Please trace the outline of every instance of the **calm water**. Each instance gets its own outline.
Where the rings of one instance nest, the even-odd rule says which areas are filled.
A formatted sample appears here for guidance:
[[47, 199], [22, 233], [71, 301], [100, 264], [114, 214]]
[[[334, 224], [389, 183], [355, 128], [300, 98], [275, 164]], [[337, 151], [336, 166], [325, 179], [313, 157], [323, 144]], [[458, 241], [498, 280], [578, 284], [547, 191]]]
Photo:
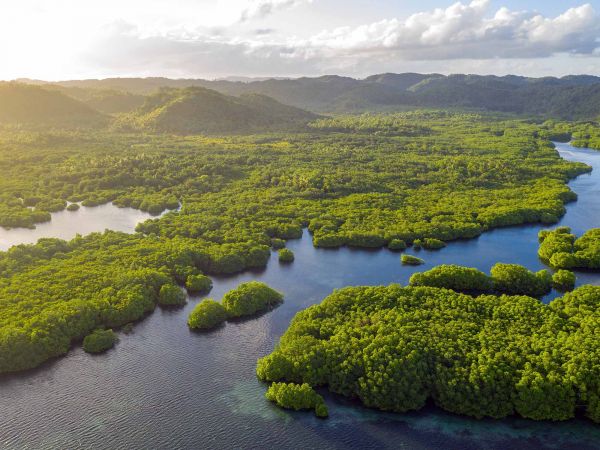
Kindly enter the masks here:
[[[418, 268], [401, 267], [398, 254], [383, 250], [375, 251], [314, 249], [307, 234], [288, 245], [296, 254], [296, 261], [290, 266], [279, 265], [274, 255], [265, 271], [217, 279], [211, 296], [217, 299], [243, 281], [260, 279], [285, 293], [285, 304], [265, 316], [243, 322], [231, 323], [213, 333], [201, 334], [190, 332], [186, 325], [187, 315], [200, 298], [191, 298], [187, 306], [175, 311], [158, 310], [137, 325], [130, 335], [122, 334], [116, 348], [102, 355], [92, 356], [75, 347], [68, 355], [31, 372], [0, 379], [0, 448], [40, 448], [245, 448], [301, 448], [512, 449], [566, 448], [581, 449], [600, 447], [600, 427], [582, 419], [560, 423], [537, 422], [519, 419], [477, 421], [446, 413], [434, 407], [411, 414], [386, 414], [366, 409], [344, 399], [326, 394], [331, 416], [328, 420], [319, 420], [311, 413], [296, 413], [277, 409], [263, 398], [266, 386], [256, 380], [254, 373], [257, 358], [269, 353], [297, 311], [318, 302], [334, 289], [348, 285], [406, 283], [412, 273], [443, 263], [465, 264], [487, 270], [497, 261], [521, 263], [535, 270], [543, 267], [536, 257], [538, 225], [495, 230], [473, 240], [456, 242], [439, 252], [418, 252], [428, 263]], [[578, 202], [570, 204], [561, 225], [571, 225], [577, 234], [600, 223], [600, 170], [573, 180], [571, 186], [579, 195]], [[600, 169], [600, 153], [558, 144], [564, 158], [585, 162]], [[600, 275], [579, 274], [578, 283], [600, 284]]]
[[111, 204], [106, 204], [101, 206], [91, 207], [82, 207], [76, 211], [64, 211], [53, 213], [51, 222], [39, 224], [32, 230], [23, 228], [7, 229], [0, 227], [0, 250], [5, 250], [14, 245], [26, 243], [35, 243], [40, 237], [51, 237], [69, 240], [73, 238], [78, 234], [84, 235], [94, 232], [102, 232], [106, 229], [127, 232], [133, 232], [137, 224], [152, 217], [150, 214], [130, 208], [119, 208]]

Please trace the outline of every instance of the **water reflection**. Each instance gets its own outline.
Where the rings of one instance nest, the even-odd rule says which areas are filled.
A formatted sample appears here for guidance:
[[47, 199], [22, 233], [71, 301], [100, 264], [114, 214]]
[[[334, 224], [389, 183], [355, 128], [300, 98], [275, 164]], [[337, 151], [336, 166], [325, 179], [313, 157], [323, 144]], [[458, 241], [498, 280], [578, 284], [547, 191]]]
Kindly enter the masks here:
[[35, 243], [39, 239], [45, 237], [59, 238], [69, 240], [73, 238], [78, 234], [84, 235], [94, 232], [102, 232], [106, 229], [131, 233], [137, 224], [152, 217], [150, 214], [130, 208], [119, 208], [109, 203], [104, 205], [92, 207], [82, 207], [76, 211], [63, 211], [52, 214], [52, 221], [45, 223], [37, 224], [35, 229], [18, 228], [10, 229], [0, 228], [0, 250], [6, 250], [13, 245]]

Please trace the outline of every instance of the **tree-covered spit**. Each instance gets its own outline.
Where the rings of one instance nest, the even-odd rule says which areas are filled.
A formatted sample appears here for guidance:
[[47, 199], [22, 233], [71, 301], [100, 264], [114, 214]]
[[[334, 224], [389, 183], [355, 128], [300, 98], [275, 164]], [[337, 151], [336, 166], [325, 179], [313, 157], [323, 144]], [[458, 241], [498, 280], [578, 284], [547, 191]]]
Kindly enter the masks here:
[[313, 409], [318, 417], [324, 418], [328, 416], [328, 410], [326, 405], [322, 396], [315, 392], [313, 388], [307, 383], [298, 384], [290, 383], [272, 383], [266, 392], [265, 397], [279, 406], [283, 408], [298, 410], [308, 410]]
[[85, 337], [83, 341], [83, 349], [88, 353], [100, 353], [105, 351], [113, 347], [117, 341], [117, 337], [114, 332], [110, 329], [105, 330], [101, 329], [97, 329]]

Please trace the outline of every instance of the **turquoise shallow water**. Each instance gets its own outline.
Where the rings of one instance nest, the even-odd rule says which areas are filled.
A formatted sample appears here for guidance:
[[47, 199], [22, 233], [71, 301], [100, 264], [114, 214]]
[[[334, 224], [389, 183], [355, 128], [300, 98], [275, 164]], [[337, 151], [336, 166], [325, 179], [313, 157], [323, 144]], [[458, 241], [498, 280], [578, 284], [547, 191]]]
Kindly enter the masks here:
[[[257, 358], [269, 353], [297, 311], [320, 301], [334, 289], [349, 285], [376, 285], [397, 282], [405, 284], [411, 274], [444, 263], [464, 264], [487, 270], [497, 261], [519, 263], [536, 270], [544, 267], [536, 257], [538, 225], [498, 229], [472, 240], [455, 242], [438, 252], [420, 251], [427, 264], [417, 268], [400, 266], [398, 254], [383, 249], [375, 251], [348, 249], [332, 250], [314, 249], [308, 234], [288, 245], [297, 255], [292, 265], [280, 265], [274, 254], [266, 270], [216, 279], [211, 296], [217, 299], [243, 281], [259, 279], [286, 293], [285, 303], [272, 312], [252, 320], [228, 324], [210, 334], [191, 333], [186, 326], [187, 314], [201, 298], [191, 298], [187, 306], [178, 310], [157, 310], [121, 339], [116, 348], [102, 355], [91, 356], [76, 347], [67, 355], [31, 372], [0, 378], [0, 448], [129, 448], [258, 448], [310, 448], [479, 449], [600, 448], [600, 427], [586, 420], [576, 420], [560, 423], [540, 422], [518, 419], [480, 421], [446, 413], [434, 407], [407, 414], [388, 414], [366, 409], [354, 402], [324, 393], [332, 416], [327, 420], [319, 420], [310, 413], [282, 411], [263, 398], [266, 387], [255, 379], [254, 371]], [[568, 205], [568, 211], [560, 225], [570, 225], [577, 234], [600, 225], [600, 152], [556, 144], [564, 158], [585, 162], [596, 168], [591, 174], [582, 175], [569, 184], [579, 195], [578, 201]], [[578, 273], [578, 284], [600, 284], [600, 274]]]

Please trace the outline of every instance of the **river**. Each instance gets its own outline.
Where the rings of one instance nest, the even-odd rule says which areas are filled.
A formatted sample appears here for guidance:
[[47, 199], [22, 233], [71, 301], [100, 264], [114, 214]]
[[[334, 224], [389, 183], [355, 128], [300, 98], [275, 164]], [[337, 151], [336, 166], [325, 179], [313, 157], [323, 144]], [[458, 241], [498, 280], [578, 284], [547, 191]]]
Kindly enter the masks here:
[[[130, 334], [120, 333], [120, 341], [115, 348], [102, 355], [90, 356], [77, 346], [66, 355], [32, 371], [0, 378], [0, 448], [76, 448], [188, 448], [251, 449], [336, 448], [479, 449], [599, 448], [600, 444], [600, 426], [583, 419], [557, 423], [512, 418], [504, 420], [477, 420], [446, 413], [432, 406], [418, 412], [403, 414], [389, 414], [367, 409], [354, 402], [324, 392], [331, 418], [322, 421], [309, 412], [292, 412], [279, 409], [264, 399], [265, 386], [254, 375], [256, 360], [270, 352], [296, 312], [323, 299], [334, 289], [349, 285], [405, 284], [412, 273], [445, 263], [463, 264], [488, 271], [495, 262], [520, 263], [533, 270], [545, 268], [536, 257], [538, 225], [497, 229], [471, 240], [453, 242], [440, 251], [408, 251], [425, 259], [426, 264], [417, 268], [400, 265], [399, 254], [384, 249], [373, 251], [343, 248], [338, 250], [315, 249], [307, 232], [302, 239], [287, 242], [297, 257], [292, 265], [280, 265], [274, 253], [266, 270], [214, 279], [214, 288], [210, 296], [217, 299], [242, 282], [255, 279], [264, 281], [285, 294], [285, 303], [274, 311], [254, 319], [233, 323], [207, 334], [190, 333], [186, 325], [187, 315], [201, 297], [192, 297], [185, 308], [174, 310], [157, 310], [146, 319], [138, 323]], [[570, 186], [579, 196], [579, 201], [569, 204], [560, 225], [570, 225], [577, 234], [600, 224], [600, 152], [557, 144], [557, 148], [565, 159], [585, 162], [596, 169], [571, 181]], [[600, 284], [600, 274], [578, 273], [578, 284]]]

